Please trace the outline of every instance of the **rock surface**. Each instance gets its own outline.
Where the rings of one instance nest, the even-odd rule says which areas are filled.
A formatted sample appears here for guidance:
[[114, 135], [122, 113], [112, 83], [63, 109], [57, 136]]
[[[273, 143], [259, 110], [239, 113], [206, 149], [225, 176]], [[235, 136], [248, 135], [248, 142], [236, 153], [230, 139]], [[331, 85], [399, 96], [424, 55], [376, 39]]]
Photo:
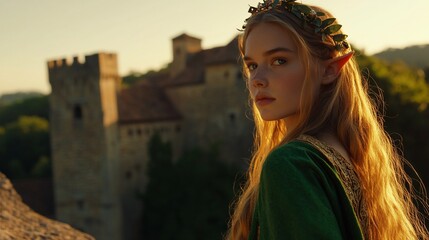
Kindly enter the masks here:
[[35, 212], [22, 202], [21, 198], [13, 187], [9, 179], [4, 174], [0, 173], [0, 240], [25, 240], [29, 239], [34, 240], [65, 240], [69, 239], [84, 240], [94, 240], [94, 238], [89, 235], [72, 228], [70, 225], [46, 218]]

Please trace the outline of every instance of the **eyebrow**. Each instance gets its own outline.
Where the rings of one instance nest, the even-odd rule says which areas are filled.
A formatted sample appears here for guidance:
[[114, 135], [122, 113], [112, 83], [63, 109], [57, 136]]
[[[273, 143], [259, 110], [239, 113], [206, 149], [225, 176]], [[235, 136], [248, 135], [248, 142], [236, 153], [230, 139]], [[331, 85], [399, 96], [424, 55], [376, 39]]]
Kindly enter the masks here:
[[[276, 47], [278, 48], [274, 48], [267, 51], [263, 53], [263, 56], [268, 56], [278, 52], [294, 52], [291, 49], [283, 47]], [[244, 61], [251, 60], [251, 58], [247, 56], [244, 56], [243, 59]]]

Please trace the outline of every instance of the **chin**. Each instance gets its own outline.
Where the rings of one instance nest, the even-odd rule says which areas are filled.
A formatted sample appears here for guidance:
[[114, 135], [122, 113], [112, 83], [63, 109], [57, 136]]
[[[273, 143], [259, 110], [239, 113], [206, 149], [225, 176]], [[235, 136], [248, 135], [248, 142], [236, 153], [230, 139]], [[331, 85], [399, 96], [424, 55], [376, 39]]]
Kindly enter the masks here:
[[285, 113], [273, 114], [269, 114], [265, 113], [265, 115], [263, 112], [259, 112], [261, 117], [264, 121], [274, 121], [283, 119], [292, 118], [296, 118], [298, 116], [296, 112], [290, 113]]
[[261, 118], [265, 121], [274, 121], [282, 119], [283, 117], [274, 116], [270, 116], [264, 115], [261, 114]]

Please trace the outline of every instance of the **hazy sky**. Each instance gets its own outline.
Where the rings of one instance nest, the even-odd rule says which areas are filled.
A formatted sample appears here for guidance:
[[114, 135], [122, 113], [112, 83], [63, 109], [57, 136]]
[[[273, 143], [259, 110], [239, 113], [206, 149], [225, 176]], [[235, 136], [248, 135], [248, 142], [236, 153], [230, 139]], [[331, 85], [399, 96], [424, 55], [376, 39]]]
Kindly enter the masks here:
[[[202, 39], [203, 48], [208, 48], [225, 45], [238, 33], [236, 29], [241, 27], [244, 19], [248, 17], [248, 5], [255, 6], [258, 1], [252, 0], [122, 0], [75, 0], [71, 1], [61, 0], [0, 0], [0, 94], [18, 91], [38, 90], [47, 93], [51, 90], [48, 82], [46, 60], [51, 59], [86, 55], [101, 51], [114, 52], [118, 54], [120, 74], [124, 75], [132, 70], [143, 72], [149, 69], [158, 69], [172, 60], [171, 39], [185, 32]], [[369, 53], [374, 53], [389, 47], [403, 47], [409, 45], [429, 43], [429, 0], [418, 0], [412, 1], [394, 0], [308, 0], [303, 3], [322, 6], [332, 12], [343, 25], [343, 29], [349, 36], [349, 41]]]

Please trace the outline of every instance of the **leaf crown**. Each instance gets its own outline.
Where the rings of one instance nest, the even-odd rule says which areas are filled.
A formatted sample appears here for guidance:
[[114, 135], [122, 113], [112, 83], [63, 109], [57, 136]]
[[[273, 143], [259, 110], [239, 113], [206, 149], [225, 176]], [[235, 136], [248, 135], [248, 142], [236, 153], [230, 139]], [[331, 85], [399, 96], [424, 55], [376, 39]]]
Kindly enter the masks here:
[[[342, 25], [335, 23], [336, 18], [329, 18], [322, 20], [321, 17], [327, 15], [322, 12], [316, 11], [310, 7], [304, 4], [297, 3], [296, 0], [265, 0], [261, 3], [258, 3], [258, 7], [250, 7], [248, 12], [253, 16], [261, 12], [268, 11], [272, 9], [285, 10], [291, 13], [298, 18], [302, 20], [304, 28], [306, 24], [310, 25], [315, 29], [314, 32], [322, 35], [322, 41], [327, 42], [330, 36], [334, 42], [336, 50], [340, 51], [348, 49], [350, 47], [347, 41], [346, 42], [347, 35], [341, 33], [335, 34], [341, 29]], [[245, 29], [246, 25], [243, 25], [242, 29]], [[247, 22], [249, 18], [244, 21]]]

